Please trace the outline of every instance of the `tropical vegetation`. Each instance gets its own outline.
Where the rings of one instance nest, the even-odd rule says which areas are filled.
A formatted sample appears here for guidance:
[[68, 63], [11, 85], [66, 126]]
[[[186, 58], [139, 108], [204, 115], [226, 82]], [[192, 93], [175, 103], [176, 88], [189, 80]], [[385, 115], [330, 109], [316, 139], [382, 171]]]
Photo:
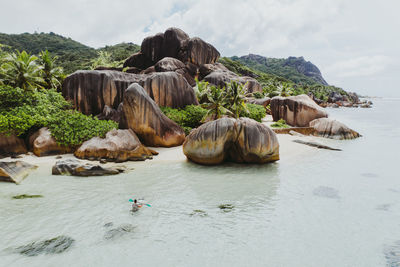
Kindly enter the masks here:
[[70, 146], [76, 146], [89, 139], [96, 136], [103, 136], [110, 130], [118, 126], [115, 122], [109, 121], [101, 121], [94, 117], [85, 115], [72, 109], [72, 107], [57, 90], [61, 83], [64, 76], [62, 68], [56, 67], [54, 63], [56, 59], [47, 51], [40, 52], [39, 57], [31, 55], [25, 51], [6, 52], [0, 48], [0, 133], [25, 137], [34, 131], [42, 127], [48, 127], [56, 141], [60, 144]]

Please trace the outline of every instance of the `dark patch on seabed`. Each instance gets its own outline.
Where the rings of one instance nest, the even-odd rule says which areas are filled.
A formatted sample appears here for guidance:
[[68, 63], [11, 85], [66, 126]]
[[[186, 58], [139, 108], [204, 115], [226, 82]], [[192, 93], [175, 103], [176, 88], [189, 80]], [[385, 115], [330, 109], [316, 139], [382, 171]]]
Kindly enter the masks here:
[[[133, 225], [129, 224], [123, 224], [118, 227], [111, 229], [106, 232], [103, 239], [110, 240], [118, 238], [119, 238], [129, 233], [131, 233], [133, 232], [135, 228]], [[112, 223], [108, 223], [107, 226], [105, 224], [105, 227], [111, 227], [113, 225]]]
[[27, 245], [21, 246], [14, 249], [15, 252], [23, 255], [30, 256], [36, 256], [42, 254], [58, 254], [63, 252], [67, 250], [75, 241], [75, 240], [70, 237], [66, 236], [59, 236], [54, 238], [42, 241], [33, 242]]
[[379, 205], [375, 208], [378, 210], [387, 211], [391, 208], [392, 204], [382, 204], [380, 205]]
[[387, 264], [388, 267], [400, 267], [400, 241], [396, 241], [394, 244], [389, 246], [390, 245], [385, 246], [384, 251], [384, 253]]
[[313, 194], [316, 196], [322, 197], [336, 199], [340, 199], [339, 194], [337, 190], [333, 188], [324, 186], [319, 186], [321, 187], [318, 187], [313, 190]]
[[360, 175], [366, 177], [371, 178], [375, 178], [379, 177], [379, 175], [374, 173], [363, 173]]

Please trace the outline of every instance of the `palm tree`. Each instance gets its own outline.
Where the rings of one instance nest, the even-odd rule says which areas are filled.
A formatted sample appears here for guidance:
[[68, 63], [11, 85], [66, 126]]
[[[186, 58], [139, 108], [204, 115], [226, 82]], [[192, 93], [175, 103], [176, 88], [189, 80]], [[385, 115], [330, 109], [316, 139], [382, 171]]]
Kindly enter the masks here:
[[42, 74], [45, 82], [45, 88], [49, 89], [54, 88], [59, 88], [65, 76], [61, 67], [56, 67], [55, 64], [56, 59], [57, 61], [57, 56], [52, 57], [49, 52], [47, 50], [43, 51], [39, 54], [39, 61], [41, 64], [43, 68]]
[[209, 89], [209, 83], [207, 82], [201, 81], [201, 82], [196, 78], [196, 85], [194, 88], [194, 92], [195, 90], [196, 97], [199, 103], [203, 103], [207, 102], [207, 96]]
[[92, 61], [91, 69], [95, 69], [99, 67], [119, 67], [122, 63], [122, 61], [113, 61], [111, 53], [110, 53], [106, 51], [99, 51], [98, 53], [98, 57]]
[[29, 54], [25, 51], [20, 52], [18, 51], [9, 55], [5, 59], [5, 63], [2, 64], [3, 74], [3, 82], [8, 85], [21, 88], [27, 90], [33, 90], [37, 88], [42, 88], [44, 83], [44, 79], [42, 77], [42, 71], [43, 67], [37, 64], [38, 58]]
[[245, 100], [248, 95], [246, 92], [245, 86], [235, 81], [233, 81], [227, 85], [226, 90], [228, 104], [228, 108], [233, 114], [235, 118], [239, 118], [241, 112], [244, 111], [248, 113], [247, 106], [246, 108]]
[[208, 91], [207, 89], [207, 103], [202, 104], [202, 107], [208, 109], [208, 111], [203, 118], [203, 122], [204, 121], [209, 118], [213, 119], [217, 119], [222, 118], [220, 117], [225, 114], [229, 114], [233, 113], [224, 106], [228, 103], [226, 103], [226, 99], [227, 95], [226, 96], [225, 90], [215, 86], [210, 86]]

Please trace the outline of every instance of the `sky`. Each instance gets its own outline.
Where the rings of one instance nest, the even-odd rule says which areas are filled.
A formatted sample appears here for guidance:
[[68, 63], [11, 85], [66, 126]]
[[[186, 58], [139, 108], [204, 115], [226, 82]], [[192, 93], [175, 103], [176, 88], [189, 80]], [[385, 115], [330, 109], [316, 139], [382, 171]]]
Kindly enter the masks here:
[[239, 0], [114, 0], [110, 1], [102, 0], [0, 0], [0, 33], [54, 32], [96, 48], [123, 42], [141, 43], [144, 37], [165, 31], [168, 27], [179, 27], [192, 37], [197, 36], [214, 45], [223, 56], [257, 54], [268, 57], [278, 57], [301, 56], [318, 66], [328, 83], [365, 95], [376, 96], [400, 97], [400, 21], [398, 13], [400, 6], [400, 0], [257, 0], [251, 1]]

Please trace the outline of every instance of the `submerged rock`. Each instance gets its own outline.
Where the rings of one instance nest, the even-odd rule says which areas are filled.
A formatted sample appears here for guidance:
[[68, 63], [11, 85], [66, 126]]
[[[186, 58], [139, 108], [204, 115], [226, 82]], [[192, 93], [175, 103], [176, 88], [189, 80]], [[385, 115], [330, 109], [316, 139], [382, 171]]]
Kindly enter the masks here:
[[34, 242], [27, 245], [21, 246], [14, 249], [15, 252], [21, 254], [28, 256], [36, 256], [42, 254], [59, 254], [65, 251], [71, 247], [75, 240], [70, 237], [66, 236], [59, 236], [54, 238], [42, 241]]
[[[135, 227], [133, 225], [129, 224], [123, 224], [116, 228], [111, 229], [106, 232], [103, 239], [110, 240], [122, 237], [123, 236], [134, 231]], [[111, 224], [110, 226], [112, 226]]]
[[0, 181], [9, 182], [15, 183], [18, 184], [24, 179], [28, 176], [31, 171], [37, 168], [37, 166], [21, 161], [17, 161], [13, 162], [0, 162]]
[[63, 154], [72, 152], [72, 148], [65, 146], [60, 145], [56, 142], [55, 138], [51, 136], [51, 132], [50, 131], [47, 127], [43, 127], [29, 137], [29, 142], [30, 146], [33, 151], [34, 154], [39, 157], [41, 156], [45, 156], [59, 154]]
[[98, 165], [89, 164], [85, 164], [77, 160], [71, 159], [66, 160], [62, 160], [56, 162], [52, 169], [52, 175], [61, 175], [84, 176], [82, 177], [94, 176], [115, 175], [120, 173], [120, 171], [116, 169], [108, 168], [104, 168]]
[[235, 208], [233, 204], [222, 204], [218, 206], [221, 210], [225, 212], [229, 212], [233, 210]]
[[319, 148], [320, 149], [324, 149], [338, 151], [343, 151], [340, 149], [334, 148], [321, 144], [317, 142], [309, 141], [297, 140], [293, 140], [293, 142], [306, 145], [313, 147]]
[[315, 119], [321, 118], [328, 117], [328, 114], [309, 97], [306, 95], [297, 95], [299, 96], [281, 97], [273, 97], [270, 103], [271, 111], [274, 121], [278, 121], [280, 119], [284, 119], [286, 123], [292, 126], [301, 127], [308, 127], [310, 122]]
[[183, 151], [187, 158], [197, 163], [208, 165], [220, 164], [225, 161], [231, 161], [239, 163], [264, 163], [279, 160], [279, 144], [275, 133], [267, 126], [247, 118], [241, 118], [236, 120], [231, 118], [224, 118], [208, 122], [193, 130], [187, 137], [183, 145]]
[[9, 135], [1, 134], [0, 132], [0, 156], [9, 156], [21, 154], [24, 154], [28, 152], [27, 148], [23, 139], [18, 137], [15, 135]]
[[142, 144], [136, 135], [131, 129], [123, 130], [116, 130], [114, 129], [106, 134], [106, 138], [95, 137], [85, 142], [76, 150], [74, 154], [77, 158], [86, 159], [92, 158], [99, 159], [105, 159], [109, 161], [123, 162], [126, 161], [137, 161], [149, 159], [152, 159], [152, 156], [159, 154], [156, 151], [149, 149]]
[[160, 109], [154, 101], [139, 84], [132, 84], [125, 92], [123, 106], [124, 120], [123, 127], [131, 129], [135, 132], [143, 143], [148, 146], [158, 146], [169, 147], [181, 145], [185, 139], [185, 134], [182, 128], [163, 114]]
[[328, 138], [337, 139], [352, 139], [360, 137], [361, 135], [357, 132], [347, 127], [347, 126], [340, 122], [336, 120], [328, 118], [319, 118], [321, 119], [317, 119], [310, 122], [310, 127], [313, 127], [315, 130], [315, 134], [319, 136]]
[[21, 194], [23, 195], [18, 195], [11, 197], [14, 199], [20, 199], [35, 198], [41, 198], [44, 196], [40, 195], [33, 195]]
[[316, 196], [322, 197], [335, 199], [339, 199], [339, 193], [336, 189], [329, 187], [325, 186], [322, 186], [318, 187], [313, 190], [313, 194]]

